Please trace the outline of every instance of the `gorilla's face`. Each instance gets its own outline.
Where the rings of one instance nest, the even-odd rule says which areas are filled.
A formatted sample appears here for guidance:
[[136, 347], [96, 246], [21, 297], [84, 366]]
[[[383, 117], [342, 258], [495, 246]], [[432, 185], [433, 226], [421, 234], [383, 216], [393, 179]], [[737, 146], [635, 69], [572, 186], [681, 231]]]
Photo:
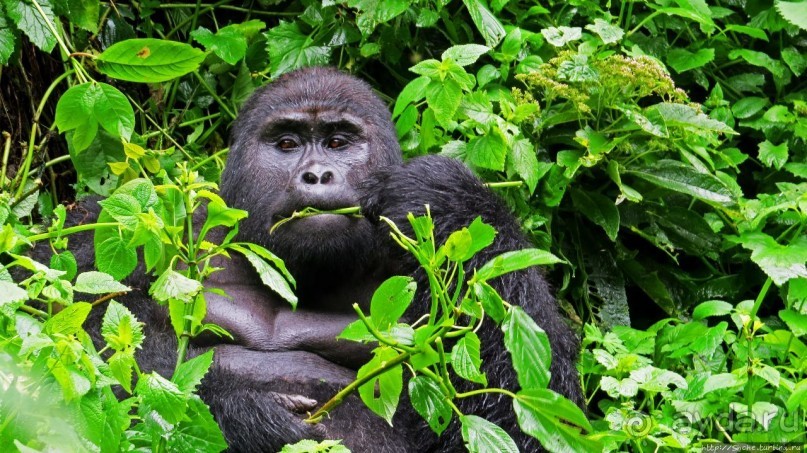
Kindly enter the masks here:
[[401, 162], [400, 153], [387, 110], [365, 83], [334, 70], [316, 68], [280, 79], [252, 97], [241, 113], [235, 128], [233, 144], [222, 182], [222, 193], [226, 201], [234, 207], [249, 210], [250, 216], [240, 227], [244, 238], [267, 246], [285, 260], [292, 271], [304, 278], [306, 272], [319, 275], [328, 270], [359, 269], [370, 263], [376, 243], [371, 225], [365, 219], [326, 214], [296, 220], [284, 224], [270, 234], [271, 227], [278, 221], [305, 207], [330, 210], [358, 205], [356, 186], [378, 167]]

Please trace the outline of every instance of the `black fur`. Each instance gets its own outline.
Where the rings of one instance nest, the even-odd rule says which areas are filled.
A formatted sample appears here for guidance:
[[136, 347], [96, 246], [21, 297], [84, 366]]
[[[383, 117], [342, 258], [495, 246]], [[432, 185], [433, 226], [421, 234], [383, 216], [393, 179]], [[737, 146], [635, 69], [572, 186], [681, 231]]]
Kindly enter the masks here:
[[[408, 212], [422, 213], [429, 204], [440, 240], [480, 216], [498, 231], [495, 243], [472, 260], [475, 267], [500, 253], [532, 246], [505, 205], [459, 161], [436, 156], [416, 158], [403, 165], [389, 111], [365, 82], [332, 69], [312, 68], [290, 73], [255, 93], [243, 108], [234, 127], [231, 149], [220, 190], [228, 205], [248, 210], [251, 216], [240, 225], [240, 239], [265, 245], [283, 258], [297, 279], [301, 310], [311, 313], [350, 312], [350, 304], [357, 301], [366, 306], [373, 288], [386, 277], [397, 274], [416, 275], [421, 292], [411, 310], [422, 313], [428, 308], [428, 286], [413, 260], [391, 243], [386, 226], [375, 221], [381, 215], [391, 218], [406, 232]], [[260, 284], [246, 262], [236, 259], [227, 265], [229, 276], [207, 284], [239, 290], [232, 303], [252, 303], [262, 311], [264, 303], [275, 307], [265, 311], [273, 317], [265, 327], [248, 316], [230, 315], [227, 305], [213, 321], [233, 321], [237, 344], [219, 347], [215, 364], [201, 385], [200, 394], [210, 406], [233, 451], [255, 452], [279, 450], [282, 445], [306, 438], [344, 437], [347, 445], [357, 452], [414, 451], [463, 451], [462, 441], [457, 421], [438, 439], [407, 403], [401, 403], [392, 428], [365, 409], [353, 395], [321, 426], [302, 423], [303, 413], [313, 408], [295, 403], [313, 398], [321, 404], [353, 376], [349, 369], [321, 359], [323, 353], [293, 340], [275, 340], [283, 303]], [[534, 268], [502, 277], [493, 284], [507, 302], [523, 307], [548, 334], [553, 352], [550, 387], [581, 405], [582, 395], [576, 367], [578, 341], [559, 313], [551, 291], [540, 271]], [[129, 281], [136, 292], [121, 299], [147, 326], [147, 343], [137, 356], [142, 368], [170, 375], [175, 359], [176, 340], [164, 308], [147, 299], [148, 279], [140, 269]], [[293, 153], [279, 152], [273, 128], [282, 117], [326, 118], [330, 116], [358, 120], [362, 129], [349, 136], [349, 145], [343, 153], [318, 148], [317, 142], [300, 148], [299, 159]], [[269, 228], [281, 215], [312, 204], [325, 209], [360, 204], [367, 219], [330, 221], [310, 235], [305, 229], [283, 226], [270, 236]], [[489, 396], [460, 400], [462, 412], [482, 416], [506, 429], [524, 452], [539, 449], [537, 441], [520, 433], [508, 397]], [[483, 367], [491, 386], [517, 389], [517, 382], [498, 327], [489, 322], [481, 328]], [[324, 169], [336, 175], [332, 185], [305, 186], [299, 173]], [[91, 241], [86, 235], [70, 241], [82, 244], [76, 255], [85, 268], [92, 262]], [[291, 314], [292, 329], [285, 337], [298, 338], [312, 328], [330, 333], [328, 320], [314, 326], [293, 326], [297, 314]], [[90, 323], [98, 327], [103, 309], [95, 311]], [[191, 353], [196, 354], [210, 345], [196, 344]], [[274, 338], [265, 339], [259, 334], [270, 329]], [[73, 212], [73, 222], [82, 216]], [[306, 158], [308, 152], [320, 157]]]

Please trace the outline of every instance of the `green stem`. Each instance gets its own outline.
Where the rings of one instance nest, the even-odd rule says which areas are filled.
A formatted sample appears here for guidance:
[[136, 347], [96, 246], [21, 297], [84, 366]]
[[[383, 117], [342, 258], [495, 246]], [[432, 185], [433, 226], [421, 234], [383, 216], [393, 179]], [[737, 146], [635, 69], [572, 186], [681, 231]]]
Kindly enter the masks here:
[[45, 319], [49, 318], [49, 314], [45, 312], [26, 305], [21, 305], [18, 309], [27, 313], [41, 317], [41, 318]]
[[[185, 207], [187, 215], [186, 218], [186, 227], [188, 254], [189, 262], [187, 263], [188, 267], [188, 277], [195, 280], [198, 278], [197, 272], [195, 239], [193, 232], [193, 204], [187, 187], [184, 187]], [[196, 303], [195, 299], [191, 302], [184, 304], [183, 329], [179, 339], [176, 363], [174, 373], [175, 374], [185, 359], [191, 335], [192, 321], [190, 314], [192, 314]], [[189, 173], [186, 177], [190, 179]]]
[[111, 222], [107, 223], [96, 223], [76, 226], [30, 236], [26, 238], [32, 242], [73, 234], [79, 232], [111, 227], [118, 227], [121, 225], [116, 222]]
[[757, 313], [760, 308], [763, 301], [772, 283], [772, 278], [768, 277], [758, 295], [756, 299], [751, 312], [750, 311], [751, 322], [753, 323]]
[[197, 170], [207, 163], [221, 156], [221, 155], [229, 153], [230, 148], [225, 148], [220, 150], [195, 164], [191, 168], [193, 171]]
[[57, 31], [42, 9], [37, 0], [32, 0], [32, 3], [51, 33], [57, 41], [60, 46], [62, 50], [66, 55], [70, 55], [71, 53], [61, 36]]
[[465, 398], [480, 395], [491, 393], [497, 393], [507, 395], [513, 399], [517, 399], [517, 395], [512, 392], [505, 389], [497, 388], [486, 388], [460, 393], [456, 393], [455, 398]]
[[522, 181], [505, 181], [503, 182], [495, 182], [485, 183], [486, 186], [490, 188], [500, 188], [521, 187], [525, 183]]
[[369, 373], [361, 378], [356, 380], [340, 391], [313, 414], [303, 421], [307, 423], [317, 423], [321, 417], [325, 416], [331, 410], [341, 404], [342, 400], [355, 391], [361, 386], [407, 360], [412, 354], [408, 352], [404, 352], [393, 359], [385, 362], [383, 365], [373, 370]]
[[226, 104], [218, 95], [207, 83], [201, 75], [196, 71], [193, 73], [200, 83], [209, 93], [219, 105], [224, 112], [233, 120], [237, 117], [227, 106]]
[[10, 151], [12, 135], [4, 130], [2, 133], [3, 137], [5, 137], [5, 141], [2, 159], [2, 168], [0, 171], [0, 190], [4, 189], [5, 183], [7, 170], [8, 160]]
[[380, 332], [376, 329], [363, 313], [357, 302], [352, 305], [359, 318], [365, 325], [369, 332], [381, 343], [412, 353], [419, 352], [416, 348], [408, 346], [387, 338]]

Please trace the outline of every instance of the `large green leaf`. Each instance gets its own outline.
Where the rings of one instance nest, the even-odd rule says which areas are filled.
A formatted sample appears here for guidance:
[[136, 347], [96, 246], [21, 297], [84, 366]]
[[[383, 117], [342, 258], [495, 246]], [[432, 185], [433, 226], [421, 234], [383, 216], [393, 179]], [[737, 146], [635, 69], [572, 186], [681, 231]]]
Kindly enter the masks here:
[[667, 54], [667, 62], [676, 72], [681, 73], [701, 67], [714, 60], [715, 52], [713, 48], [703, 48], [694, 53], [682, 48], [674, 48]]
[[[365, 405], [392, 425], [392, 419], [398, 404], [403, 385], [403, 367], [399, 364], [376, 376], [363, 385], [359, 387], [359, 394]], [[361, 379], [398, 356], [396, 351], [388, 347], [380, 347], [375, 349], [373, 358], [358, 370], [357, 379]]]
[[574, 189], [571, 193], [572, 198], [575, 208], [590, 220], [604, 229], [608, 237], [611, 241], [615, 241], [618, 233], [620, 221], [619, 212], [616, 207], [614, 200], [595, 192], [584, 191]]
[[0, 65], [7, 65], [17, 46], [17, 37], [15, 36], [15, 32], [4, 15], [0, 14]]
[[233, 245], [232, 249], [244, 255], [253, 266], [264, 284], [292, 305], [292, 307], [296, 307], [298, 299], [292, 290], [285, 275], [268, 264], [261, 255], [245, 247]]
[[454, 345], [451, 354], [451, 364], [456, 373], [461, 377], [467, 380], [487, 386], [487, 380], [485, 374], [480, 371], [481, 361], [480, 353], [481, 345], [479, 337], [473, 332], [469, 332]]
[[590, 452], [601, 451], [602, 447], [598, 442], [585, 438], [581, 433], [581, 428], [592, 431], [592, 427], [581, 410], [569, 400], [548, 389], [529, 389], [520, 391], [513, 403], [519, 425], [523, 431], [538, 439], [543, 447], [552, 452]]
[[129, 141], [134, 129], [134, 111], [126, 96], [113, 86], [103, 83], [90, 82], [72, 87], [62, 95], [57, 104], [55, 122], [61, 133], [72, 131], [70, 138], [75, 152], [81, 152], [90, 146], [97, 134], [99, 125], [110, 134]]
[[347, 3], [349, 7], [358, 9], [360, 13], [357, 15], [356, 24], [364, 36], [369, 36], [379, 24], [385, 23], [406, 11], [409, 6], [409, 1], [405, 0], [349, 0]]
[[499, 131], [495, 128], [490, 133], [472, 138], [466, 148], [466, 152], [471, 164], [477, 167], [485, 168], [500, 171], [504, 169], [506, 155], [508, 148], [504, 138]]
[[798, 2], [787, 2], [778, 0], [774, 2], [775, 4], [776, 10], [780, 13], [783, 18], [792, 24], [797, 26], [803, 30], [807, 30], [807, 2], [802, 1]]
[[652, 165], [636, 170], [629, 170], [625, 172], [672, 191], [689, 195], [704, 201], [725, 205], [730, 205], [735, 203], [733, 192], [717, 178], [709, 174], [700, 173], [692, 167], [677, 161], [669, 160], [662, 160]]
[[310, 36], [303, 34], [296, 22], [287, 23], [283, 22], [267, 32], [267, 48], [270, 58], [270, 66], [273, 76], [277, 76], [295, 69], [308, 66], [324, 65], [329, 63], [331, 48], [314, 42]]
[[439, 435], [447, 428], [453, 415], [453, 411], [439, 385], [429, 377], [419, 375], [412, 378], [409, 382], [409, 387], [410, 401], [415, 409], [427, 422], [432, 430]]
[[516, 371], [519, 383], [522, 389], [546, 388], [550, 380], [551, 351], [547, 335], [521, 307], [512, 306], [504, 319], [501, 328], [504, 333], [504, 342], [507, 349], [511, 354], [513, 362], [513, 366]]
[[504, 253], [494, 258], [479, 268], [471, 283], [490, 280], [504, 274], [524, 269], [533, 266], [553, 264], [563, 261], [549, 252], [536, 249], [524, 249]]
[[50, 53], [58, 42], [48, 26], [55, 27], [57, 22], [55, 15], [48, 0], [38, 0], [37, 2], [44, 14], [44, 18], [37, 9], [31, 0], [5, 0], [5, 5], [8, 16], [16, 25], [38, 48], [47, 53]]
[[512, 438], [500, 427], [482, 418], [472, 415], [460, 416], [462, 436], [467, 448], [470, 453], [519, 453], [518, 448]]
[[383, 332], [394, 326], [406, 310], [413, 299], [416, 287], [416, 283], [411, 277], [397, 276], [393, 276], [383, 282], [373, 294], [370, 308], [371, 318], [375, 327]]
[[171, 80], [196, 70], [204, 59], [205, 53], [187, 44], [174, 41], [146, 38], [141, 39], [131, 39], [119, 42], [109, 47], [101, 54], [96, 59], [99, 71], [113, 78], [132, 82], [155, 83]]
[[496, 46], [506, 34], [506, 31], [495, 15], [486, 8], [485, 3], [479, 0], [462, 0], [465, 5], [472, 20], [482, 36], [487, 46], [492, 48]]
[[740, 240], [743, 246], [752, 251], [751, 258], [777, 285], [782, 285], [791, 279], [799, 277], [807, 277], [807, 241], [807, 237], [800, 237], [788, 245], [779, 245], [774, 238], [761, 232], [752, 232], [741, 235]]
[[73, 291], [91, 294], [101, 294], [119, 292], [129, 292], [130, 288], [116, 281], [111, 275], [101, 272], [90, 271], [79, 274]]

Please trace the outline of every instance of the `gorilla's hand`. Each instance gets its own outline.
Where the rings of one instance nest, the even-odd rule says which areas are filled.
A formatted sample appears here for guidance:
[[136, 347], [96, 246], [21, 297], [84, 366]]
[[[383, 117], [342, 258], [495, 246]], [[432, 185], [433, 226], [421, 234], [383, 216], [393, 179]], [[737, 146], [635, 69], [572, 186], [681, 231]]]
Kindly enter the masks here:
[[424, 156], [409, 161], [401, 166], [391, 166], [382, 168], [369, 176], [360, 186], [360, 202], [363, 214], [375, 222], [380, 216], [391, 218], [397, 224], [404, 220], [407, 213], [412, 212], [417, 215], [425, 212], [425, 205], [429, 205], [430, 210], [435, 217], [448, 213], [455, 215], [466, 214], [471, 219], [480, 212], [485, 212], [478, 206], [465, 203], [483, 202], [490, 197], [486, 188], [470, 171], [464, 164], [454, 159], [440, 156]]
[[411, 212], [417, 215], [425, 214], [425, 205], [428, 205], [435, 222], [437, 240], [443, 240], [452, 232], [468, 225], [480, 214], [485, 222], [492, 222], [498, 226], [503, 223], [517, 227], [508, 210], [491, 192], [461, 161], [441, 156], [425, 156], [413, 159], [401, 166], [390, 166], [377, 171], [365, 180], [360, 187], [360, 204], [364, 215], [372, 221], [377, 221], [380, 216], [390, 218], [403, 232], [408, 233], [412, 230], [405, 216]]

